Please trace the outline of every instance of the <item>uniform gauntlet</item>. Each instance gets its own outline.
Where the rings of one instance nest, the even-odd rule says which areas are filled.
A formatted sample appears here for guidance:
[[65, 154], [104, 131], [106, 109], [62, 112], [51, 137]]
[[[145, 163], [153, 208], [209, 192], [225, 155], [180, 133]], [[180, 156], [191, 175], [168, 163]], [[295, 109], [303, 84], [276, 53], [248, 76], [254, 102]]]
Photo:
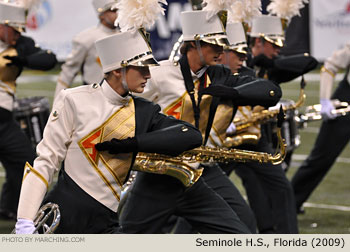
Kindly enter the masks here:
[[22, 67], [27, 65], [27, 61], [26, 61], [25, 57], [15, 56], [11, 56], [8, 55], [3, 57], [3, 58], [12, 61], [7, 63], [6, 62], [6, 66], [13, 66], [13, 65], [18, 67]]
[[124, 139], [122, 139], [122, 140], [114, 138], [109, 141], [102, 142], [95, 145], [96, 150], [101, 151], [107, 151], [111, 154], [125, 153], [134, 152], [138, 151], [138, 143], [136, 137], [130, 138], [131, 137]]
[[203, 95], [204, 94], [208, 94], [214, 96], [231, 99], [234, 99], [238, 97], [238, 91], [235, 89], [234, 88], [222, 85], [210, 85], [209, 87], [204, 89], [201, 91], [199, 92]]

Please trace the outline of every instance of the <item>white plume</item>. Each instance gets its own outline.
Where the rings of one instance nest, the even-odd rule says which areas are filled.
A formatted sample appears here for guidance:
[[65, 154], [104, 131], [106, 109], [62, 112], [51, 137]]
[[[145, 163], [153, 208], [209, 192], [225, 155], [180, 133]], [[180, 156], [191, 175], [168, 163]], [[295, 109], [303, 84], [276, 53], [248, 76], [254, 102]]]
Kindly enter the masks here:
[[126, 31], [130, 29], [147, 28], [149, 29], [155, 22], [159, 14], [164, 15], [164, 9], [161, 4], [167, 5], [166, 0], [121, 0], [112, 7], [114, 9], [118, 9], [118, 17], [115, 22], [115, 25], [120, 27], [122, 32]]
[[261, 4], [261, 0], [245, 0], [245, 16], [243, 21], [247, 23], [250, 23], [254, 17], [260, 16], [261, 14], [262, 9]]
[[307, 0], [271, 0], [270, 4], [267, 7], [267, 11], [271, 14], [273, 14], [281, 18], [283, 18], [289, 20], [294, 16], [298, 15], [299, 17], [300, 15], [300, 9], [304, 7], [306, 5], [303, 5], [309, 1]]
[[245, 10], [244, 1], [236, 1], [231, 7], [228, 11], [228, 23], [242, 22], [244, 20], [245, 14]]
[[219, 12], [221, 10], [227, 10], [238, 0], [203, 0], [203, 4], [205, 5], [204, 9], [208, 11], [215, 11]]
[[223, 10], [227, 10], [231, 9], [231, 5], [232, 6], [238, 1], [242, 1], [240, 0], [203, 0], [203, 5], [206, 6], [202, 9], [209, 12], [207, 18], [208, 20], [219, 12]]
[[236, 1], [231, 7], [229, 10], [228, 21], [229, 23], [234, 22], [244, 22], [249, 23], [252, 19], [254, 17], [261, 15], [261, 1], [259, 0], [239, 0], [241, 1]]

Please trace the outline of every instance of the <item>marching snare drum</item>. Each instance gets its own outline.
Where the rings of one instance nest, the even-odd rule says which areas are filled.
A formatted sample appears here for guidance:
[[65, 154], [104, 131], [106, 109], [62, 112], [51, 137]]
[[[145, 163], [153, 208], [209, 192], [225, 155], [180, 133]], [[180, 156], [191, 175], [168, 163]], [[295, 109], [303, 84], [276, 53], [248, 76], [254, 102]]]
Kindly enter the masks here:
[[26, 97], [28, 98], [16, 99], [14, 107], [14, 116], [16, 120], [20, 125], [21, 128], [29, 139], [34, 147], [40, 142], [43, 136], [43, 131], [48, 119], [50, 112], [50, 107], [48, 99], [45, 97]]

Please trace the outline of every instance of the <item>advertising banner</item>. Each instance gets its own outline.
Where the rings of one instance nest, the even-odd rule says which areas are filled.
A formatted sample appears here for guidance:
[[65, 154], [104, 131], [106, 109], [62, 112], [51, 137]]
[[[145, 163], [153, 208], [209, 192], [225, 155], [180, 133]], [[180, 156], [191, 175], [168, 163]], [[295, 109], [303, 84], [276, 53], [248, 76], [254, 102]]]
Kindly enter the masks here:
[[[92, 0], [43, 0], [38, 8], [34, 10], [32, 14], [28, 16], [28, 25], [26, 35], [31, 37], [43, 48], [52, 50], [57, 56], [60, 61], [64, 61], [71, 50], [71, 46], [72, 38], [81, 31], [98, 23], [98, 17], [92, 6]], [[187, 10], [191, 10], [191, 5], [188, 0], [168, 0], [168, 5], [164, 6], [166, 9], [165, 16], [161, 16], [151, 30], [151, 43], [155, 57], [159, 60], [168, 58], [174, 43], [177, 41], [181, 33], [180, 15], [181, 11]]]
[[350, 42], [350, 0], [310, 0], [310, 38], [311, 54], [321, 61], [323, 61], [332, 54], [333, 51], [342, 47], [345, 43]]
[[87, 28], [97, 24], [98, 20], [97, 14], [94, 10], [92, 4], [92, 0], [43, 0], [38, 8], [35, 8], [32, 13], [28, 16], [27, 23], [27, 31], [24, 35], [32, 37], [42, 48], [49, 49], [56, 53], [57, 56], [60, 61], [64, 60], [71, 50], [72, 37]]

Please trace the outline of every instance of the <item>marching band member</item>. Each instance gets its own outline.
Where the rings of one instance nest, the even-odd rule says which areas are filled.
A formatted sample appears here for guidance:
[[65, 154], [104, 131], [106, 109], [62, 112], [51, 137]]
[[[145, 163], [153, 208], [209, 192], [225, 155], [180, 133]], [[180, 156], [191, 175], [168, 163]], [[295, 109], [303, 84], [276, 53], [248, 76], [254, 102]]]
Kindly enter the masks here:
[[[231, 75], [229, 70], [222, 66], [216, 66], [218, 58], [227, 42], [223, 24], [217, 14], [207, 18], [211, 11], [191, 11], [181, 13], [184, 44], [181, 49], [182, 57], [178, 62], [162, 61], [159, 67], [151, 68], [152, 76], [142, 96], [159, 104], [165, 114], [173, 116], [191, 123], [199, 129], [204, 137], [203, 146], [207, 143], [213, 119], [219, 104], [231, 104], [228, 114], [233, 115], [232, 101], [239, 98], [234, 87], [250, 81], [250, 79], [242, 79]], [[155, 174], [139, 174], [127, 198], [120, 220], [123, 231], [129, 233], [159, 233], [171, 215], [180, 216], [189, 222], [195, 230], [201, 233], [246, 233], [255, 232], [255, 221], [251, 211], [233, 184], [217, 165], [199, 165], [204, 168], [203, 176], [193, 185], [187, 189], [174, 178]], [[275, 104], [280, 96], [280, 89], [271, 83], [263, 80], [256, 82], [267, 89], [262, 92], [259, 98], [263, 102]], [[277, 96], [273, 97], [265, 95], [272, 88]], [[133, 207], [141, 201], [145, 207], [141, 209]], [[218, 197], [217, 193], [224, 197], [225, 201]], [[213, 181], [213, 186], [206, 182]], [[237, 211], [238, 216], [233, 210]]]
[[24, 165], [26, 161], [32, 164], [35, 154], [30, 142], [20, 128], [19, 124], [14, 120], [13, 111], [14, 101], [16, 89], [16, 80], [21, 73], [24, 67], [40, 70], [48, 70], [54, 67], [56, 63], [56, 56], [50, 52], [37, 47], [32, 39], [21, 34], [25, 30], [26, 21], [25, 8], [14, 4], [0, 2], [0, 54], [1, 58], [0, 65], [0, 122], [0, 160], [4, 167], [6, 172], [6, 179], [2, 189], [0, 201], [0, 218], [9, 219], [16, 219], [17, 208], [20, 191]]
[[44, 132], [44, 136], [37, 148], [38, 158], [35, 159], [33, 167], [27, 164], [25, 169], [18, 212], [18, 219], [16, 225], [16, 233], [34, 233], [33, 219], [41, 204], [54, 175], [60, 168], [60, 162], [64, 160], [64, 168], [61, 172], [57, 183], [44, 200], [59, 204], [61, 215], [61, 221], [56, 233], [101, 233], [118, 232], [118, 221], [117, 210], [121, 194], [138, 151], [174, 155], [199, 146], [202, 140], [201, 134], [192, 125], [161, 114], [159, 106], [130, 94], [130, 92], [140, 93], [144, 90], [147, 80], [151, 77], [148, 66], [157, 65], [143, 30], [134, 29], [104, 38], [96, 42], [96, 49], [101, 61], [105, 78], [98, 84], [87, 85], [61, 91], [54, 103], [52, 111]]
[[117, 2], [114, 0], [93, 0], [92, 3], [94, 8], [98, 15], [99, 20], [99, 24], [82, 31], [73, 38], [72, 46], [72, 50], [61, 67], [61, 71], [58, 77], [54, 97], [56, 98], [60, 91], [71, 86], [76, 75], [81, 71], [83, 84], [89, 84], [99, 82], [103, 77], [102, 67], [94, 45], [95, 41], [104, 37], [118, 33], [119, 29], [113, 25], [118, 13], [110, 8]]
[[[223, 169], [229, 174], [234, 168], [238, 176], [242, 179], [248, 198], [251, 207], [256, 217], [258, 229], [260, 233], [298, 233], [296, 215], [291, 206], [294, 200], [290, 183], [286, 177], [281, 165], [276, 165], [252, 162], [248, 162], [243, 164], [237, 163], [222, 164]], [[220, 62], [229, 66], [233, 74], [246, 75], [250, 75], [255, 74], [253, 70], [246, 67], [242, 66], [247, 54], [247, 47], [244, 30], [241, 23], [236, 22], [227, 24], [227, 29], [228, 39], [231, 44], [220, 58]], [[260, 133], [260, 125], [256, 125], [248, 128], [248, 130], [241, 135], [235, 135], [231, 137], [236, 141], [240, 148], [256, 151], [260, 151], [273, 153], [274, 151], [267, 140], [264, 131]], [[243, 118], [253, 116], [250, 107], [239, 107], [235, 118], [239, 117]], [[244, 135], [254, 136], [250, 137], [253, 141], [249, 144], [246, 140], [242, 145]], [[228, 130], [231, 135], [235, 132], [233, 123]], [[275, 49], [272, 45], [268, 48]]]
[[248, 66], [256, 70], [258, 77], [265, 78], [273, 81], [278, 84], [284, 83], [292, 80], [310, 71], [316, 67], [318, 62], [315, 58], [307, 54], [294, 55], [290, 56], [281, 56], [280, 52], [284, 45], [284, 33], [282, 25], [281, 18], [276, 16], [264, 15], [253, 18], [249, 45], [252, 53], [248, 55], [247, 62]]
[[[250, 36], [251, 57], [248, 56], [248, 66], [257, 69], [257, 76], [266, 78], [278, 84], [290, 81], [308, 72], [317, 66], [317, 60], [313, 57], [306, 54], [287, 56], [280, 56], [279, 53], [284, 44], [284, 33], [282, 23], [286, 23], [294, 16], [299, 14], [299, 9], [305, 5], [301, 0], [288, 1], [278, 0], [274, 0], [268, 5], [267, 9], [272, 14], [277, 16], [267, 15], [256, 16], [252, 21]], [[253, 173], [251, 169], [240, 168], [235, 171], [244, 182], [249, 201], [256, 215], [260, 232], [273, 233], [297, 233], [298, 229], [296, 213], [291, 207], [295, 201], [291, 186], [283, 172], [282, 166], [280, 165], [265, 170], [259, 167], [255, 168]], [[256, 148], [270, 152], [274, 150], [271, 148], [272, 142], [272, 136], [269, 127], [271, 125], [262, 124], [261, 129], [261, 137]], [[291, 159], [292, 151], [288, 153], [283, 165], [287, 167]], [[264, 168], [268, 168], [268, 165], [263, 165]], [[270, 179], [268, 182], [266, 178]]]
[[[338, 50], [334, 51], [332, 55], [326, 60], [321, 70], [320, 83], [320, 93], [321, 113], [323, 121], [319, 132], [311, 152], [307, 158], [302, 164], [292, 178], [292, 185], [294, 190], [296, 202], [296, 207], [298, 212], [302, 211], [302, 205], [309, 197], [326, 175], [342, 151], [349, 142], [350, 138], [350, 129], [349, 125], [350, 119], [350, 115], [337, 117], [337, 115], [333, 114], [334, 106], [330, 99], [337, 99], [344, 102], [350, 102], [349, 70], [350, 62], [350, 43], [347, 43], [344, 47]], [[341, 69], [347, 69], [343, 80], [339, 83], [337, 88], [331, 96], [335, 75]]]

